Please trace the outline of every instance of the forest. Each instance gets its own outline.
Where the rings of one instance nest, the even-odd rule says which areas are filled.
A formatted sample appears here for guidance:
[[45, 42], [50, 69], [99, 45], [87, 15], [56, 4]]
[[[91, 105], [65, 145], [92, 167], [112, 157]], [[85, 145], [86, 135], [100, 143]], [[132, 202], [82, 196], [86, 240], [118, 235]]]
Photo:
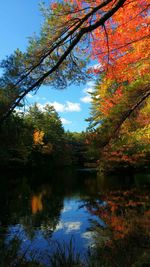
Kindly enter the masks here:
[[[15, 164], [22, 161], [23, 165], [30, 161], [35, 152], [55, 158], [56, 154], [63, 158], [60, 152], [64, 146], [68, 153], [68, 158], [64, 159], [66, 165], [69, 165], [69, 154], [71, 150], [70, 136], [64, 132], [59, 116], [52, 107], [46, 107], [42, 113], [36, 105], [29, 108], [28, 112], [23, 112], [24, 100], [27, 93], [35, 91], [43, 84], [49, 84], [58, 89], [66, 88], [69, 83], [81, 83], [88, 79], [95, 79], [95, 85], [92, 93], [91, 114], [90, 118], [84, 118], [90, 122], [87, 131], [79, 137], [79, 133], [76, 142], [84, 142], [87, 148], [87, 157], [95, 159], [95, 163], [101, 161], [114, 165], [129, 166], [139, 165], [144, 166], [148, 165], [150, 132], [149, 125], [149, 113], [150, 109], [149, 96], [149, 52], [147, 48], [149, 43], [149, 4], [145, 1], [130, 1], [99, 1], [90, 3], [85, 1], [55, 2], [48, 7], [41, 5], [41, 11], [44, 17], [44, 22], [39, 36], [30, 37], [28, 48], [25, 54], [18, 49], [1, 62], [2, 74], [0, 80], [0, 91], [1, 149], [0, 155], [1, 159], [1, 165], [7, 165], [10, 160]], [[92, 67], [92, 60], [98, 61], [97, 68]], [[16, 108], [22, 106], [22, 112], [17, 113]], [[11, 130], [12, 140], [8, 137]]]
[[[147, 260], [150, 241], [149, 230], [149, 193], [139, 193], [140, 188], [144, 190], [141, 184], [144, 179], [139, 180], [141, 173], [148, 175], [150, 160], [150, 76], [150, 36], [149, 23], [150, 5], [148, 0], [98, 0], [92, 1], [71, 0], [51, 1], [48, 6], [42, 2], [39, 7], [44, 20], [39, 33], [29, 37], [27, 49], [23, 52], [18, 48], [0, 62], [1, 75], [0, 80], [0, 167], [2, 174], [8, 172], [7, 177], [11, 172], [18, 177], [18, 173], [23, 172], [34, 177], [20, 180], [16, 179], [16, 186], [31, 196], [32, 227], [42, 227], [43, 220], [47, 218], [49, 197], [54, 187], [56, 194], [56, 199], [50, 199], [54, 206], [51, 212], [54, 216], [55, 226], [48, 226], [55, 231], [59, 225], [58, 221], [65, 197], [74, 192], [75, 196], [79, 194], [73, 185], [79, 182], [81, 189], [80, 196], [83, 205], [91, 215], [100, 217], [105, 223], [111, 227], [112, 234], [110, 239], [106, 238], [105, 246], [99, 250], [98, 255], [102, 260], [101, 266], [98, 260], [93, 263], [91, 255], [90, 262], [86, 265], [77, 260], [59, 263], [55, 254], [50, 266], [44, 262], [45, 265], [30, 265], [35, 266], [69, 267], [74, 266], [138, 267], [147, 266], [144, 260]], [[66, 89], [66, 96], [71, 84], [79, 86], [89, 81], [93, 81], [93, 89], [89, 94], [91, 99], [90, 110], [90, 116], [84, 119], [89, 123], [87, 129], [81, 132], [65, 131], [60, 117], [53, 105], [47, 104], [41, 109], [37, 101], [26, 108], [26, 100], [29, 93], [35, 94], [44, 85], [59, 90]], [[71, 177], [65, 185], [63, 178], [49, 179], [52, 183], [57, 181], [57, 185], [47, 185], [40, 186], [38, 171], [43, 178], [45, 173], [59, 170], [63, 171], [68, 168], [81, 171], [83, 180], [78, 181], [78, 175], [72, 176], [77, 180], [72, 183]], [[123, 182], [114, 177], [126, 175], [128, 184], [138, 183], [139, 189], [123, 188], [124, 191], [110, 191], [105, 195], [99, 193], [102, 203], [92, 197], [99, 198], [97, 189], [101, 191], [104, 185], [104, 177], [108, 177], [107, 184], [111, 188], [109, 181], [110, 174], [118, 185]], [[138, 247], [131, 256], [130, 238], [132, 243], [134, 239], [139, 238], [137, 242], [146, 244], [146, 253], [142, 247], [141, 258], [137, 259]], [[20, 215], [18, 208], [17, 211], [25, 230], [28, 224], [24, 214]], [[7, 263], [1, 266], [27, 266], [24, 262], [20, 265], [11, 262], [10, 254]], [[128, 248], [129, 262], [123, 263], [123, 250]], [[141, 229], [142, 237], [132, 236], [133, 224], [137, 232]], [[87, 177], [90, 173], [91, 177], [93, 172], [97, 173], [98, 177], [95, 183]], [[111, 255], [120, 256], [121, 263], [112, 261]], [[10, 213], [10, 225], [16, 224], [16, 219]], [[22, 195], [19, 196], [28, 215], [27, 203], [23, 202]], [[138, 212], [144, 216], [138, 227]], [[132, 224], [129, 218], [132, 212], [136, 217], [136, 223], [131, 216]], [[60, 183], [64, 185], [63, 192], [59, 192]], [[59, 256], [63, 258], [63, 253], [58, 246]], [[39, 190], [33, 185], [36, 181]], [[105, 234], [98, 230], [99, 236]], [[45, 204], [45, 211], [40, 215]], [[105, 202], [109, 207], [105, 210]], [[47, 225], [52, 223], [46, 220]], [[146, 230], [143, 228], [146, 221]], [[5, 182], [0, 178], [0, 183]], [[24, 181], [24, 186], [19, 183]], [[89, 173], [84, 174], [85, 169]], [[33, 190], [29, 189], [29, 183]], [[28, 229], [28, 235], [32, 235]], [[85, 199], [88, 195], [90, 200]], [[85, 178], [84, 187], [82, 184]], [[67, 186], [70, 186], [67, 192]]]

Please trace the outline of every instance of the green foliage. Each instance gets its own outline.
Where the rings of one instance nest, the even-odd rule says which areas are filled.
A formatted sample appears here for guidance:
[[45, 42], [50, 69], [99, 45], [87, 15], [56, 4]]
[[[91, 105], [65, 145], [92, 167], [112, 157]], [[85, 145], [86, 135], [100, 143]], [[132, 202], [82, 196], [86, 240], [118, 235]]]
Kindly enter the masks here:
[[55, 165], [71, 165], [71, 159], [69, 155], [69, 149], [62, 124], [58, 114], [52, 106], [46, 105], [41, 111], [37, 104], [35, 104], [29, 108], [28, 112], [24, 113], [14, 112], [5, 123], [2, 124], [0, 131], [0, 138], [2, 144], [0, 150], [0, 165], [12, 167], [23, 166], [28, 164], [32, 166], [46, 165], [50, 166]]
[[14, 113], [5, 123], [1, 125], [0, 132], [1, 147], [0, 148], [0, 164], [1, 166], [5, 165], [7, 166], [15, 164], [22, 164], [24, 165], [27, 161], [29, 155], [31, 151], [32, 141], [32, 136], [31, 134], [32, 130], [31, 126], [27, 124], [24, 120], [22, 114], [18, 115], [17, 113]]
[[64, 130], [60, 119], [58, 114], [52, 106], [48, 105], [47, 104], [44, 108], [42, 112], [42, 109], [41, 111], [37, 104], [32, 105], [34, 106], [29, 107], [27, 114], [25, 114], [25, 120], [32, 125], [34, 129], [36, 129], [40, 130], [44, 132], [44, 136], [45, 142], [49, 142], [56, 143], [62, 140], [64, 134]]

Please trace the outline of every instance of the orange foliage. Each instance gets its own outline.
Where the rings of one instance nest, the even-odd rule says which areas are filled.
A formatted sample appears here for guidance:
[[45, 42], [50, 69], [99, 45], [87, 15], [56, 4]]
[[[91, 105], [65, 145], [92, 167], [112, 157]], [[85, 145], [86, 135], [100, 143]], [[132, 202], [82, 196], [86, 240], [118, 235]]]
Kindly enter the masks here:
[[35, 214], [38, 212], [42, 211], [43, 210], [43, 206], [42, 199], [46, 192], [44, 190], [43, 192], [37, 195], [33, 195], [31, 199], [31, 205], [32, 213]]
[[38, 194], [40, 195], [34, 195], [31, 200], [31, 203], [32, 213], [35, 214], [38, 212], [42, 211], [43, 209], [42, 198], [42, 194]]
[[43, 140], [44, 134], [44, 132], [39, 130], [35, 130], [33, 134], [33, 137], [34, 145], [43, 145], [44, 144]]
[[[118, 89], [110, 95], [100, 96], [101, 100], [99, 107], [99, 111], [106, 117], [108, 116], [111, 109], [120, 102], [120, 100], [124, 98], [124, 90], [123, 88], [124, 82], [130, 83], [140, 77], [142, 77], [149, 72], [149, 68], [150, 50], [147, 48], [150, 46], [149, 15], [149, 0], [126, 0], [122, 7], [109, 19], [102, 26], [97, 28], [91, 33], [92, 58], [98, 60], [99, 64], [99, 68], [90, 68], [90, 70], [96, 74], [105, 73], [105, 79], [104, 79], [101, 87], [105, 86], [105, 82], [109, 81], [110, 88], [113, 82], [118, 83]], [[77, 0], [65, 1], [75, 5], [74, 6], [75, 10], [80, 18], [102, 3], [104, 3], [104, 0], [87, 1]], [[101, 8], [101, 12], [96, 13], [91, 20], [85, 22], [84, 27], [91, 25], [97, 21], [116, 4], [116, 1], [111, 0], [107, 5]], [[91, 46], [89, 50], [91, 54]]]
[[[100, 62], [101, 68], [98, 69], [94, 68], [93, 71], [97, 73], [102, 71], [107, 72], [107, 78], [111, 79], [115, 79], [121, 81], [131, 80], [135, 79], [135, 74], [137, 77], [137, 69], [133, 64], [139, 64], [139, 62], [144, 61], [145, 63], [142, 68], [138, 71], [138, 75], [143, 75], [147, 72], [149, 67], [147, 62], [150, 54], [148, 48], [150, 43], [149, 34], [149, 0], [126, 0], [122, 7], [108, 20], [107, 20], [103, 26], [99, 27], [92, 32], [92, 40], [93, 58], [97, 59]], [[83, 1], [81, 0], [75, 0], [67, 1], [65, 2], [73, 4], [76, 11], [78, 10], [78, 13], [81, 19], [87, 11], [87, 7], [89, 12], [94, 6], [95, 7], [104, 2], [103, 0], [88, 1], [88, 0]], [[112, 0], [105, 6], [101, 9], [101, 14], [110, 10], [117, 2]], [[100, 20], [100, 12], [97, 12], [94, 19]], [[85, 26], [92, 21], [86, 22], [84, 26]]]
[[[114, 191], [107, 193], [107, 195], [102, 196], [103, 201], [107, 203], [106, 207], [102, 205], [95, 207], [88, 207], [88, 209], [91, 213], [95, 215], [100, 216], [100, 218], [104, 220], [104, 221], [112, 232], [114, 241], [115, 240], [124, 238], [132, 232], [134, 227], [137, 225], [145, 228], [145, 225], [149, 230], [150, 228], [150, 223], [149, 225], [150, 220], [149, 199], [149, 195], [145, 195], [140, 193], [135, 190], [132, 190], [128, 191], [123, 191], [125, 192], [118, 191]], [[142, 214], [142, 218], [139, 220], [140, 213]], [[143, 216], [143, 213], [144, 209], [145, 211]], [[111, 241], [110, 244], [111, 246]]]
[[[114, 13], [112, 17], [107, 20], [104, 25], [95, 29], [90, 37], [91, 43], [89, 47], [89, 51], [93, 59], [99, 60], [99, 68], [94, 67], [92, 71], [96, 73], [106, 72], [106, 79], [122, 82], [127, 81], [131, 82], [139, 76], [143, 76], [149, 69], [148, 61], [150, 57], [150, 53], [148, 48], [150, 44], [149, 31], [149, 0], [126, 0], [122, 6], [118, 11]], [[90, 1], [88, 0], [63, 0], [67, 4], [62, 7], [62, 11], [66, 20], [74, 20], [78, 19], [81, 20], [95, 8], [106, 1], [101, 0]], [[113, 0], [109, 0], [107, 4], [91, 16], [90, 15], [89, 20], [85, 20], [82, 27], [87, 27], [97, 22], [105, 13], [110, 11], [115, 6], [117, 1]], [[115, 101], [118, 101], [122, 94], [121, 89], [119, 87], [115, 94]], [[52, 3], [51, 7], [54, 11], [59, 8], [59, 2], [56, 1]], [[115, 104], [113, 99], [107, 99], [107, 106], [110, 107]], [[88, 48], [83, 46], [80, 50], [87, 53]], [[103, 112], [107, 114], [106, 105], [105, 106]], [[92, 55], [91, 52], [91, 48], [92, 46]]]
[[[121, 9], [113, 15], [113, 17], [105, 23], [106, 31], [103, 27], [96, 29], [94, 33], [96, 37], [93, 42], [93, 53], [103, 67], [103, 70], [107, 72], [107, 77], [112, 80], [115, 79], [119, 81], [130, 81], [134, 79], [138, 74], [142, 75], [148, 71], [148, 67], [147, 61], [149, 58], [149, 52], [147, 48], [150, 44], [149, 35], [149, 27], [148, 4], [148, 0], [139, 0], [133, 1], [127, 0]], [[137, 67], [132, 64], [140, 64], [141, 60], [145, 62], [145, 65], [143, 65], [141, 70], [137, 71]], [[107, 40], [109, 43], [109, 47], [107, 47]], [[107, 39], [106, 36], [106, 32], [107, 30]]]

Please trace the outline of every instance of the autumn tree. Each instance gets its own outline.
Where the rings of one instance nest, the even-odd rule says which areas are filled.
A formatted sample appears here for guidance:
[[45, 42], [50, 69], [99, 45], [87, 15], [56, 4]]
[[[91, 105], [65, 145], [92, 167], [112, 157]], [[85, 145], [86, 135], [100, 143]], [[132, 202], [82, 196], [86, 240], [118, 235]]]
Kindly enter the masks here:
[[[84, 71], [86, 61], [92, 56], [96, 58], [98, 53], [102, 67], [102, 71], [111, 70], [113, 62], [125, 61], [123, 55], [127, 54], [127, 51], [132, 50], [134, 46], [140, 40], [148, 38], [147, 25], [147, 17], [148, 1], [144, 0], [131, 1], [127, 0], [117, 0], [119, 1], [110, 0], [104, 1], [100, 0], [98, 1], [70, 1], [54, 2], [49, 8], [42, 8], [45, 20], [40, 36], [31, 38], [27, 51], [23, 56], [24, 58], [21, 63], [21, 67], [18, 71], [17, 78], [13, 83], [11, 87], [13, 91], [18, 87], [16, 98], [10, 103], [9, 108], [6, 112], [2, 114], [2, 120], [9, 115], [26, 95], [29, 92], [38, 89], [41, 84], [50, 84], [59, 87], [66, 87], [68, 82], [79, 81], [83, 81], [87, 75]], [[144, 54], [144, 47], [142, 47], [142, 54], [139, 53], [138, 57]], [[132, 57], [127, 61], [132, 64]], [[134, 62], [139, 58], [134, 56]], [[4, 68], [4, 76], [7, 69], [8, 68]], [[30, 85], [27, 83], [29, 77]], [[108, 71], [109, 75], [113, 71]], [[100, 40], [99, 44], [96, 40]], [[3, 65], [6, 65], [4, 60]]]
[[49, 166], [53, 159], [53, 163], [59, 163], [63, 162], [63, 164], [69, 164], [69, 163], [69, 159], [67, 163], [67, 156], [69, 158], [68, 152], [66, 148], [66, 143], [65, 138], [64, 131], [61, 120], [53, 107], [47, 104], [42, 111], [37, 104], [32, 105], [34, 106], [30, 106], [28, 111], [24, 112], [13, 112], [5, 122], [1, 125], [0, 132], [1, 147], [0, 148], [0, 166], [9, 166], [10, 168], [14, 166], [23, 166], [28, 164], [32, 166], [32, 162], [34, 161], [34, 165], [44, 162]]
[[98, 81], [92, 94], [92, 105], [90, 121], [90, 144], [97, 150], [99, 146], [99, 157], [101, 151], [101, 157], [104, 159], [102, 164], [104, 169], [106, 164], [107, 170], [115, 167], [124, 166], [135, 166], [148, 165], [148, 160], [150, 152], [150, 144], [149, 140], [150, 128], [149, 112], [150, 104], [149, 100], [145, 97], [149, 83], [149, 76], [146, 75], [141, 78], [140, 76], [136, 81], [133, 81], [128, 84], [122, 84], [122, 92], [120, 89], [120, 84], [111, 81], [104, 76], [101, 81]]
[[[149, 52], [146, 48], [149, 44], [149, 29], [148, 3], [145, 1], [133, 1], [131, 4], [125, 3], [119, 14], [115, 13], [111, 21], [106, 22], [106, 24], [103, 29], [101, 28], [96, 29], [95, 34], [98, 38], [93, 41], [93, 46], [94, 54], [100, 63], [99, 68], [93, 71], [99, 74], [104, 73], [99, 80], [93, 95], [93, 102], [95, 109], [93, 106], [93, 123], [98, 124], [105, 120], [105, 127], [108, 133], [104, 144], [108, 143], [111, 137], [114, 137], [117, 132], [126, 119], [138, 108], [142, 105], [142, 103], [150, 96], [149, 77], [148, 73], [149, 69]], [[108, 51], [106, 56], [106, 50]]]
[[25, 120], [32, 125], [33, 129], [33, 136], [36, 144], [37, 142], [38, 144], [37, 140], [39, 137], [39, 144], [47, 145], [46, 144], [50, 143], [54, 145], [56, 145], [62, 142], [63, 142], [64, 135], [64, 131], [61, 120], [60, 119], [58, 114], [55, 110], [53, 106], [47, 105], [45, 105], [42, 111], [36, 102], [34, 105], [29, 107], [29, 109], [25, 115]]

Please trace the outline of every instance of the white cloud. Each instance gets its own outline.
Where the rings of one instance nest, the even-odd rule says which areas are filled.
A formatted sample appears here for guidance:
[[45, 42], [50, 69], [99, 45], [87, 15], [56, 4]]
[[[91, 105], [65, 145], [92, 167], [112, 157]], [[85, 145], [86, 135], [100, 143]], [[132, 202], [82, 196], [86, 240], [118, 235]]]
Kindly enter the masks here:
[[90, 95], [86, 95], [80, 99], [83, 103], [90, 103], [91, 101], [91, 96]]
[[[46, 105], [50, 105], [54, 107], [57, 112], [77, 112], [81, 111], [81, 108], [80, 103], [77, 103], [68, 101], [67, 100], [65, 104], [60, 103], [60, 102], [55, 101], [53, 102], [47, 102], [43, 104], [39, 103], [37, 103], [37, 105], [39, 108], [39, 109], [43, 111], [43, 110]], [[66, 124], [72, 123], [70, 122], [66, 120]], [[65, 123], [65, 120], [62, 122]]]
[[83, 93], [85, 95], [81, 98], [79, 99], [84, 103], [90, 103], [92, 98], [91, 99], [91, 94], [89, 93], [92, 93], [94, 89], [95, 82], [94, 81], [91, 81], [87, 82], [86, 86], [83, 90]]
[[29, 93], [27, 95], [28, 98], [33, 98], [33, 95]]
[[67, 101], [65, 107], [65, 111], [70, 112], [74, 111], [77, 112], [81, 111], [80, 103], [75, 103]]
[[72, 231], [78, 231], [80, 228], [82, 224], [82, 223], [78, 221], [74, 222], [66, 222], [60, 221], [57, 225], [55, 231], [62, 230], [64, 230], [67, 234], [71, 232]]
[[80, 222], [67, 222], [66, 224], [65, 222], [66, 232], [67, 233], [68, 233], [72, 231], [76, 231], [80, 229], [82, 223]]
[[58, 102], [55, 101], [53, 102], [48, 103], [53, 106], [54, 106], [55, 110], [58, 112], [77, 112], [81, 111], [80, 103], [77, 103], [68, 101], [67, 100], [65, 104], [62, 104]]
[[60, 118], [62, 123], [65, 125], [71, 124], [73, 122], [64, 118]]
[[44, 109], [45, 104], [37, 103], [36, 104], [41, 111], [45, 110]]
[[55, 101], [53, 102], [45, 103], [51, 105], [55, 108], [55, 110], [58, 112], [64, 112], [65, 110], [65, 105]]

